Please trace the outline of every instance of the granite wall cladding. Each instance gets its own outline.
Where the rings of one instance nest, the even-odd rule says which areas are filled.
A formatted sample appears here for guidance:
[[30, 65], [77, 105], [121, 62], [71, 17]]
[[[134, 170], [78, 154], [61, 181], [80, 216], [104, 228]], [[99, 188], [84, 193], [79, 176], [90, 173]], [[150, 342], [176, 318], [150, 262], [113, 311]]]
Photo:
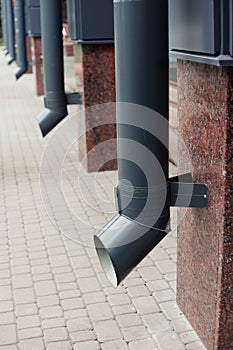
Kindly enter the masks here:
[[[84, 117], [86, 119], [79, 122], [84, 126], [86, 132], [80, 140], [79, 145], [79, 152], [80, 160], [84, 160], [84, 164], [88, 172], [110, 170], [114, 170], [117, 168], [116, 151], [116, 138], [115, 111], [111, 108], [106, 108], [105, 113], [97, 113], [93, 113], [91, 110], [87, 110]], [[115, 102], [115, 72], [114, 49], [114, 44], [95, 44], [93, 45], [82, 45], [83, 80], [84, 92], [84, 104], [85, 108], [97, 105], [111, 102]], [[93, 122], [97, 121], [105, 125], [93, 128]], [[110, 141], [106, 144], [102, 143], [107, 140]], [[106, 161], [109, 159], [113, 159], [110, 161]], [[96, 145], [99, 147], [95, 149]]]
[[[180, 307], [206, 346], [208, 350], [217, 349], [233, 349], [233, 68], [227, 67], [215, 67], [187, 61], [178, 60], [178, 105], [179, 131], [189, 150], [192, 162], [194, 182], [207, 183], [209, 192], [207, 209], [188, 209], [185, 217], [178, 228], [178, 263], [177, 300]], [[185, 170], [185, 155], [180, 148], [179, 171]]]
[[41, 37], [35, 37], [33, 38], [34, 52], [34, 64], [35, 68], [36, 84], [36, 92], [38, 96], [44, 95], [44, 85], [43, 80], [42, 63], [42, 44]]
[[32, 63], [32, 58], [31, 41], [31, 37], [28, 35], [26, 35], [26, 45], [27, 57], [28, 65], [27, 74], [31, 74], [33, 72]]

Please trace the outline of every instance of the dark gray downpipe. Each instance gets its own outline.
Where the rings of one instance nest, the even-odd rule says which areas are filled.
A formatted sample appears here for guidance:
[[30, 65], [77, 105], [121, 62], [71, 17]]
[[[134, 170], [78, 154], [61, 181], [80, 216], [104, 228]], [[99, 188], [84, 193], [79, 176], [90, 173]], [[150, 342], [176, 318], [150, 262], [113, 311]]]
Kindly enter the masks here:
[[78, 93], [66, 94], [64, 88], [64, 71], [63, 48], [62, 23], [62, 4], [61, 0], [40, 0], [41, 26], [42, 36], [43, 58], [44, 79], [45, 87], [45, 110], [39, 114], [37, 119], [43, 136], [45, 136], [68, 115], [67, 106], [69, 104], [80, 104], [81, 98]]
[[7, 42], [7, 29], [6, 12], [6, 2], [5, 0], [1, 0], [1, 18], [2, 30], [3, 46], [3, 50], [6, 56], [7, 53], [8, 55]]
[[15, 37], [14, 17], [14, 13], [13, 9], [12, 0], [6, 0], [6, 19], [7, 39], [7, 52], [8, 50], [7, 56], [7, 60], [9, 65], [12, 64], [15, 59], [15, 40], [14, 35]]
[[[115, 35], [116, 73], [117, 102], [129, 103], [144, 106], [130, 112], [130, 107], [127, 117], [131, 125], [123, 123], [128, 109], [119, 103], [117, 106], [118, 140], [118, 171], [119, 183], [117, 189], [118, 213], [94, 238], [95, 246], [102, 266], [108, 278], [113, 285], [117, 286], [148, 253], [167, 235], [169, 229], [170, 211], [168, 184], [168, 100], [168, 0], [115, 0], [114, 7]], [[150, 161], [145, 161], [147, 151], [137, 152], [134, 147], [135, 143], [139, 144], [142, 149], [149, 150], [158, 161], [159, 166], [153, 166]], [[147, 130], [156, 130], [158, 127], [163, 137], [163, 143]], [[145, 118], [147, 107], [155, 111], [154, 117]], [[141, 127], [136, 122], [136, 113], [140, 113]], [[135, 160], [144, 165], [143, 170], [135, 164]], [[156, 115], [160, 115], [164, 122], [157, 120]], [[147, 177], [148, 173], [150, 178], [150, 186]], [[132, 160], [126, 157], [126, 155], [132, 156]], [[126, 201], [131, 197], [130, 204]], [[124, 145], [128, 145], [126, 151]]]
[[14, 8], [15, 20], [16, 45], [16, 58], [17, 68], [16, 68], [14, 73], [17, 80], [24, 74], [27, 72], [28, 66], [27, 57], [26, 42], [25, 21], [24, 0], [15, 0]]

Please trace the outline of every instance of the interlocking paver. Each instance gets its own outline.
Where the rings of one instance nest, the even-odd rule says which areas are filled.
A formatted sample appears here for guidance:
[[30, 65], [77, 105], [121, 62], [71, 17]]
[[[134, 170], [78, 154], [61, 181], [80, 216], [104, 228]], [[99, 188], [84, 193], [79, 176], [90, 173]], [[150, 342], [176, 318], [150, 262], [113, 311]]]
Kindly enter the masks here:
[[41, 327], [36, 327], [32, 328], [28, 328], [24, 329], [18, 331], [18, 336], [21, 341], [21, 339], [25, 339], [36, 338], [42, 336], [42, 331]]
[[87, 317], [84, 318], [72, 319], [71, 319], [67, 321], [67, 327], [69, 331], [69, 332], [73, 332], [86, 330], [90, 330], [92, 327], [92, 325], [89, 318]]
[[37, 300], [38, 306], [41, 307], [50, 306], [59, 305], [60, 301], [58, 296], [54, 294], [55, 295], [50, 295], [38, 297]]
[[58, 317], [54, 318], [46, 319], [42, 320], [42, 327], [43, 329], [52, 328], [61, 327], [65, 327], [66, 324], [64, 318], [62, 317]]
[[23, 340], [19, 341], [19, 350], [43, 350], [45, 349], [43, 339], [38, 337], [38, 338]]
[[42, 307], [40, 310], [40, 315], [42, 319], [53, 318], [57, 317], [61, 317], [62, 315], [62, 310], [61, 306], [49, 306], [47, 307]]
[[148, 288], [151, 292], [165, 290], [169, 288], [169, 286], [168, 282], [163, 279], [157, 279], [159, 280], [149, 281], [147, 284]]
[[16, 343], [16, 329], [15, 325], [2, 325], [4, 326], [0, 326], [0, 346], [3, 345], [13, 344]]
[[81, 342], [85, 341], [94, 340], [96, 339], [96, 337], [95, 333], [91, 330], [80, 330], [80, 331], [72, 333], [71, 334], [71, 338], [73, 342]]
[[66, 299], [80, 297], [81, 293], [76, 289], [72, 290], [70, 290], [59, 292], [59, 295], [61, 299]]
[[13, 296], [12, 298], [12, 291], [10, 286], [0, 286], [0, 301], [5, 301], [12, 300]]
[[122, 338], [119, 327], [116, 322], [117, 321], [111, 320], [104, 320], [106, 321], [94, 322], [94, 329], [98, 338], [99, 341], [101, 342], [105, 342]]
[[165, 289], [167, 290], [163, 290], [157, 291], [152, 294], [155, 299], [158, 303], [166, 301], [175, 300], [176, 298], [175, 293], [170, 289]]
[[125, 340], [128, 342], [135, 340], [144, 339], [148, 337], [148, 334], [146, 330], [145, 326], [139, 325], [141, 326], [135, 326], [123, 328], [121, 330], [123, 334]]
[[0, 313], [5, 312], [13, 311], [14, 308], [13, 303], [12, 301], [4, 301], [0, 302]]
[[142, 285], [138, 286], [134, 286], [128, 287], [127, 292], [128, 290], [128, 293], [131, 298], [142, 296], [150, 295], [150, 293], [147, 287], [148, 286]]
[[52, 281], [40, 281], [35, 283], [35, 289], [37, 296], [44, 296], [54, 294], [56, 294], [56, 286], [54, 282]]
[[135, 307], [137, 311], [140, 315], [142, 315], [159, 312], [160, 310], [155, 300], [152, 296], [142, 296], [144, 297], [139, 297], [132, 300]]
[[129, 305], [124, 305], [116, 306], [112, 307], [112, 310], [115, 315], [120, 315], [132, 313], [136, 312], [136, 311], [135, 307], [131, 304], [127, 304]]
[[14, 290], [14, 299], [16, 304], [24, 304], [31, 303], [35, 302], [35, 298], [34, 289], [32, 288], [24, 288], [20, 289]]
[[36, 315], [29, 315], [31, 316], [26, 316], [18, 317], [17, 320], [17, 325], [18, 329], [28, 328], [40, 326], [40, 320], [38, 316]]
[[47, 343], [46, 350], [72, 350], [72, 345], [70, 341], [59, 341], [57, 342], [52, 342], [48, 344]]
[[[119, 341], [114, 341], [102, 343], [101, 345], [101, 349], [104, 350], [127, 350], [128, 348], [127, 344], [126, 342], [122, 340], [117, 340]], [[138, 347], [137, 350], [139, 349]]]
[[160, 306], [165, 315], [169, 320], [173, 320], [182, 316], [182, 313], [176, 304], [175, 301], [170, 301], [162, 303], [161, 302]]
[[160, 260], [156, 262], [156, 265], [161, 273], [165, 274], [170, 273], [176, 272], [176, 264], [171, 259], [168, 259], [164, 260]]
[[171, 331], [167, 331], [169, 332], [164, 332], [155, 334], [154, 337], [155, 340], [160, 350], [176, 349], [177, 350], [185, 350], [185, 346], [180, 339], [176, 333]]
[[13, 275], [12, 282], [13, 288], [17, 289], [18, 288], [32, 287], [33, 283], [32, 278], [30, 274], [22, 274], [14, 276]]
[[47, 274], [43, 274], [33, 275], [33, 281], [36, 282], [41, 282], [46, 281], [53, 280], [54, 277], [53, 277], [52, 273], [45, 273]]
[[172, 330], [171, 324], [170, 323], [164, 315], [160, 312], [161, 313], [156, 313], [150, 314], [143, 316], [143, 320], [146, 326], [150, 333], [156, 333], [165, 331]]
[[83, 298], [75, 297], [77, 298], [64, 299], [61, 303], [63, 310], [67, 311], [68, 310], [81, 309], [85, 307], [85, 305], [82, 299]]
[[145, 281], [149, 281], [161, 278], [162, 277], [160, 273], [156, 267], [154, 266], [151, 266], [147, 267], [143, 267], [138, 269], [139, 272], [141, 276]]
[[75, 281], [75, 277], [73, 273], [64, 273], [66, 274], [61, 274], [55, 275], [55, 281], [59, 283], [71, 282]]
[[87, 278], [80, 278], [79, 281], [79, 286], [82, 293], [86, 293], [90, 292], [99, 291], [101, 290], [101, 287], [96, 277], [89, 277]]
[[179, 335], [184, 344], [188, 344], [194, 342], [194, 341], [198, 341], [198, 337], [196, 333], [194, 331], [190, 331], [188, 332], [180, 333]]
[[187, 350], [206, 350], [206, 349], [202, 343], [200, 342], [202, 341], [197, 341], [195, 342], [194, 342], [190, 344], [189, 343], [186, 347]]
[[110, 307], [107, 302], [103, 303], [91, 304], [87, 306], [87, 310], [90, 317], [92, 321], [99, 321], [103, 320], [112, 319], [113, 317], [113, 315]]
[[142, 323], [141, 317], [138, 314], [132, 313], [128, 314], [127, 314], [116, 316], [116, 320], [119, 326], [122, 327], [127, 327], [141, 325]]
[[189, 322], [183, 317], [181, 318], [179, 318], [171, 321], [171, 325], [175, 330], [175, 331], [179, 333], [188, 331], [192, 330], [192, 328]]
[[14, 314], [13, 312], [4, 312], [2, 313], [1, 311], [0, 316], [0, 326], [5, 325], [11, 324], [15, 323], [15, 319]]
[[[156, 350], [157, 348], [157, 347], [153, 339], [142, 339], [144, 340], [139, 340], [130, 342], [129, 345], [129, 349], [132, 350], [137, 350], [141, 349], [146, 350]], [[168, 350], [167, 348], [166, 350]]]
[[70, 319], [87, 317], [88, 315], [87, 310], [85, 309], [78, 309], [74, 310], [64, 311], [64, 316], [66, 320]]
[[98, 342], [99, 341], [88, 341], [84, 342], [80, 342], [74, 345], [74, 350], [100, 350], [100, 346]]
[[105, 302], [106, 299], [104, 293], [100, 291], [101, 292], [95, 292], [87, 293], [83, 294], [83, 297], [84, 301], [87, 305], [89, 304]]
[[55, 327], [57, 328], [45, 329], [44, 332], [44, 338], [47, 343], [49, 342], [56, 341], [66, 340], [68, 337], [67, 329], [64, 327]]
[[114, 295], [109, 295], [107, 298], [108, 302], [110, 306], [117, 306], [129, 304], [131, 303], [129, 296], [126, 294], [118, 294]]
[[28, 265], [21, 265], [19, 266], [12, 266], [12, 273], [14, 276], [17, 275], [23, 274], [30, 273], [30, 266]]

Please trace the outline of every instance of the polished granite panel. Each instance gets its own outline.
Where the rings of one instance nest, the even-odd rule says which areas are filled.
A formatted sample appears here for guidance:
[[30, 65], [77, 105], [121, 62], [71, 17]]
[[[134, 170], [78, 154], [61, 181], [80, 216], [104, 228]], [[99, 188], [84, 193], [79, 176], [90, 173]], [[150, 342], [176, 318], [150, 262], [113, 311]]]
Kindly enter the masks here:
[[35, 37], [33, 38], [34, 54], [34, 64], [35, 68], [36, 86], [36, 92], [38, 96], [44, 95], [44, 84], [43, 80], [42, 63], [43, 65], [42, 56], [42, 44], [41, 37]]
[[[79, 122], [84, 125], [86, 132], [80, 140], [79, 145], [81, 161], [85, 158], [84, 164], [87, 170], [91, 172], [94, 171], [114, 170], [117, 168], [116, 151], [116, 140], [115, 111], [111, 108], [106, 108], [105, 111], [99, 114], [97, 113], [93, 114], [91, 110], [86, 110], [85, 119]], [[84, 106], [87, 108], [96, 105], [100, 105], [111, 102], [115, 102], [115, 73], [114, 46], [111, 44], [95, 44], [93, 45], [82, 45], [83, 80], [84, 88]], [[94, 123], [102, 124], [96, 128], [92, 126], [96, 124]], [[104, 142], [108, 140], [111, 140], [105, 144]]]
[[[185, 142], [190, 154], [193, 171], [194, 182], [206, 183], [208, 187], [208, 209], [188, 209], [185, 217], [178, 228], [178, 281], [177, 300], [180, 307], [208, 349], [233, 349], [233, 68], [215, 67], [187, 61], [178, 60], [178, 106], [179, 132]], [[187, 157], [180, 147], [179, 162], [179, 172], [186, 171]]]

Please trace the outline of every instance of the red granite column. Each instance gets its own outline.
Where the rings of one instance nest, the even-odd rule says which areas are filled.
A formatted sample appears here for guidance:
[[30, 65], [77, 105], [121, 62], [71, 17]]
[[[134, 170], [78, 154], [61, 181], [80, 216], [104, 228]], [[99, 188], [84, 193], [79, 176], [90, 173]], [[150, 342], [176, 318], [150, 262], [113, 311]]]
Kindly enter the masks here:
[[[115, 77], [114, 44], [96, 44], [94, 45], [82, 45], [83, 78], [84, 94], [84, 104], [85, 108], [100, 104], [111, 102], [115, 102]], [[112, 111], [106, 109], [106, 113], [97, 117], [102, 120], [98, 120], [103, 124], [107, 124], [97, 128], [91, 129], [94, 117], [96, 121], [97, 116], [92, 114], [90, 111], [86, 111], [85, 116], [85, 120], [79, 122], [85, 125], [86, 134], [80, 139], [79, 146], [79, 155], [81, 160], [86, 156], [85, 166], [88, 171], [107, 170], [113, 170], [117, 168], [116, 153], [116, 136], [115, 115]], [[97, 145], [101, 145], [102, 146], [98, 147], [98, 152], [87, 153]], [[107, 140], [111, 140], [107, 146], [100, 143]], [[109, 158], [115, 159], [107, 162], [105, 161]]]
[[42, 64], [42, 46], [41, 37], [35, 37], [33, 38], [34, 50], [34, 62], [35, 66], [36, 84], [36, 91], [38, 96], [43, 95], [44, 95], [44, 85], [43, 81]]
[[26, 35], [26, 46], [27, 56], [28, 66], [27, 73], [30, 74], [33, 72], [32, 65], [32, 58], [31, 41], [31, 37], [28, 35]]
[[[208, 350], [217, 349], [233, 349], [233, 196], [233, 68], [215, 67], [187, 61], [178, 61], [178, 104], [179, 130], [189, 150], [192, 162], [194, 181], [209, 184], [208, 209], [189, 209], [178, 230], [178, 269], [177, 300], [180, 307], [206, 346]], [[182, 171], [184, 158], [181, 151], [179, 165]]]

